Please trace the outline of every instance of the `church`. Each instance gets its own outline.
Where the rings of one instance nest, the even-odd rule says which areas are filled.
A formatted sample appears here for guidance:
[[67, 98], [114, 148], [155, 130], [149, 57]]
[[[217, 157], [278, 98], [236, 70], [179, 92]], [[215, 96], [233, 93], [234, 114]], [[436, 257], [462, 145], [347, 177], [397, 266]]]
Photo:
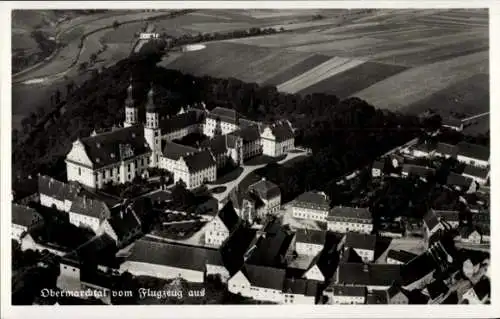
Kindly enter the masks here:
[[[152, 86], [149, 90], [145, 107], [145, 123], [139, 122], [139, 110], [133, 98], [132, 80], [127, 90], [127, 97], [125, 101], [125, 120], [122, 127], [113, 128], [105, 132], [93, 132], [89, 137], [79, 138], [73, 142], [72, 148], [66, 157], [67, 177], [68, 181], [76, 181], [86, 186], [99, 189], [108, 183], [120, 184], [132, 181], [136, 176], [147, 176], [147, 168], [158, 168], [167, 170], [173, 173], [175, 182], [182, 180], [188, 188], [192, 189], [217, 179], [217, 169], [223, 167], [229, 160], [236, 166], [242, 165], [244, 160], [258, 155], [281, 156], [293, 148], [294, 142], [293, 130], [289, 122], [275, 123], [268, 125], [246, 119], [234, 110], [218, 107], [211, 111], [195, 108], [182, 109], [179, 113], [173, 116], [164, 115], [154, 101], [154, 90]], [[195, 148], [171, 142], [195, 132], [204, 134], [211, 138]]]

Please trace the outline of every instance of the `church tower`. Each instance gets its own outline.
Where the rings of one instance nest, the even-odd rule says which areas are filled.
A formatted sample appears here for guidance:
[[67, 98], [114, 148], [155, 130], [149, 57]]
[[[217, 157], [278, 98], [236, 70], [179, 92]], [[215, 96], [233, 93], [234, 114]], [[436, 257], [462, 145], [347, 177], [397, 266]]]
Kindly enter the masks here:
[[149, 145], [152, 151], [151, 159], [150, 163], [150, 167], [158, 167], [160, 158], [161, 150], [161, 131], [159, 125], [159, 110], [156, 106], [154, 102], [154, 92], [152, 84], [148, 93], [147, 102], [145, 109], [146, 113], [146, 122], [144, 128], [145, 138]]
[[135, 104], [135, 102], [133, 98], [133, 93], [132, 78], [130, 78], [130, 82], [129, 86], [127, 90], [127, 97], [125, 101], [125, 116], [124, 127], [129, 127], [138, 124], [138, 109]]

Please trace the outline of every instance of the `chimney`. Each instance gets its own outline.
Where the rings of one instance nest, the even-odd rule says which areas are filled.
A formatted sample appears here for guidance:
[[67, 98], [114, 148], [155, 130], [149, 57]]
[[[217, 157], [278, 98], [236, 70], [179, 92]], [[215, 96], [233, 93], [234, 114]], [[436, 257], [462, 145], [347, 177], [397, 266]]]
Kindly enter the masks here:
[[364, 264], [363, 266], [363, 270], [364, 272], [368, 272], [369, 270], [369, 268], [367, 264]]

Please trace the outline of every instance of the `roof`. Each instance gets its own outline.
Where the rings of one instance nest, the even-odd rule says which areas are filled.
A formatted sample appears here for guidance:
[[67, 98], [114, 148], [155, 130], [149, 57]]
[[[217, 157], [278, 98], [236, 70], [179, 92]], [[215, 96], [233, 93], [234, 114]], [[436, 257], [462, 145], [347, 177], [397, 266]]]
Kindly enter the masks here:
[[284, 287], [285, 277], [285, 269], [263, 266], [246, 264], [242, 269], [242, 271], [253, 287], [254, 286], [264, 288], [273, 289], [282, 291]]
[[381, 161], [377, 160], [373, 162], [372, 169], [378, 169], [383, 170], [385, 166], [385, 163]]
[[363, 263], [363, 261], [362, 259], [354, 249], [350, 247], [346, 248], [343, 253], [341, 262], [346, 263]]
[[424, 253], [416, 257], [407, 263], [402, 266], [401, 270], [402, 284], [406, 286], [422, 278], [437, 269], [437, 265], [435, 261], [429, 253], [425, 252]]
[[309, 191], [298, 196], [292, 203], [293, 206], [311, 209], [323, 210], [325, 211], [329, 210], [329, 200], [326, 194], [322, 192]]
[[405, 172], [410, 175], [416, 175], [422, 177], [426, 177], [430, 174], [433, 174], [435, 171], [435, 169], [418, 165], [410, 164], [404, 164], [402, 170], [404, 172]]
[[434, 210], [434, 214], [441, 220], [449, 222], [459, 222], [460, 220], [460, 214], [458, 211], [454, 210], [436, 210], [432, 209], [433, 212]]
[[63, 256], [63, 260], [73, 264], [78, 263], [83, 263], [105, 265], [116, 268], [119, 266], [119, 262], [115, 256], [118, 249], [114, 240], [106, 234], [102, 234], [94, 237], [83, 244], [67, 255]]
[[80, 281], [84, 283], [86, 283], [105, 288], [112, 288], [113, 282], [113, 278], [111, 275], [103, 273], [99, 271], [89, 270], [90, 269], [83, 268], [80, 273]]
[[462, 260], [467, 261], [465, 260], [470, 260], [473, 265], [476, 265], [482, 263], [486, 260], [490, 258], [490, 254], [488, 252], [478, 251], [480, 250], [465, 249], [461, 249], [460, 252], [462, 256]]
[[203, 112], [198, 112], [193, 110], [189, 110], [189, 111], [169, 117], [162, 118], [159, 122], [159, 126], [161, 129], [162, 134], [166, 134], [174, 132], [190, 126], [202, 123], [204, 118]]
[[459, 300], [458, 297], [458, 293], [456, 291], [452, 291], [441, 303], [442, 304], [458, 304]]
[[338, 285], [334, 285], [332, 286], [333, 294], [336, 296], [349, 296], [362, 297], [366, 297], [367, 291], [366, 287], [354, 286]]
[[377, 241], [377, 237], [373, 235], [364, 234], [352, 232], [348, 232], [346, 235], [345, 245], [346, 247], [350, 247], [356, 249], [362, 249], [375, 251], [375, 249]]
[[365, 286], [389, 286], [393, 284], [394, 281], [399, 282], [401, 279], [401, 265], [385, 264], [374, 264], [352, 263], [341, 263], [337, 269], [338, 275], [338, 284]]
[[203, 151], [201, 151], [194, 154], [189, 155], [184, 158], [184, 162], [185, 161], [189, 171], [192, 172], [196, 172], [212, 167], [216, 166], [216, 162], [214, 158], [211, 153], [207, 150]]
[[311, 281], [306, 279], [286, 278], [283, 285], [283, 293], [302, 295], [309, 296], [316, 296], [318, 291], [318, 283], [315, 281]]
[[457, 144], [458, 150], [458, 155], [485, 161], [488, 161], [490, 157], [490, 151], [488, 147], [480, 146], [482, 145], [473, 144], [465, 142], [461, 142]]
[[455, 157], [457, 154], [458, 148], [454, 145], [449, 144], [440, 142], [438, 142], [436, 148], [436, 152], [440, 154], [451, 155], [449, 156]]
[[134, 212], [131, 206], [124, 207], [118, 206], [111, 210], [111, 217], [108, 221], [111, 227], [117, 236], [119, 240], [123, 239], [125, 237], [136, 230], [141, 227], [141, 223], [139, 219]]
[[482, 299], [490, 294], [491, 288], [490, 280], [487, 278], [483, 278], [473, 286], [474, 291], [479, 299], [482, 300]]
[[436, 227], [439, 223], [439, 220], [436, 214], [433, 210], [429, 210], [424, 216], [423, 220], [428, 229], [431, 230]]
[[240, 116], [236, 110], [222, 107], [216, 107], [209, 112], [208, 117], [208, 118], [215, 119], [219, 119], [224, 122], [233, 124], [237, 125], [239, 121]]
[[464, 169], [463, 174], [465, 174], [471, 176], [478, 177], [484, 179], [486, 179], [488, 176], [490, 172], [489, 168], [484, 168], [470, 165], [466, 165]]
[[265, 204], [261, 198], [256, 193], [252, 191], [247, 191], [249, 192], [244, 193], [242, 199], [242, 203], [243, 201], [243, 200], [247, 200], [253, 203], [256, 209], [263, 207]]
[[217, 250], [203, 247], [191, 246], [170, 242], [157, 241], [149, 238], [144, 238], [136, 241], [132, 249], [131, 254], [126, 258], [129, 261], [154, 264], [203, 272], [208, 261], [220, 264], [222, 263], [222, 259], [216, 256], [219, 254]]
[[389, 288], [387, 291], [387, 293], [388, 299], [392, 299], [392, 298], [400, 293], [406, 294], [405, 293], [405, 292], [402, 288], [398, 283], [394, 282]]
[[147, 142], [144, 136], [144, 130], [142, 125], [136, 125], [124, 128], [117, 128], [107, 132], [80, 139], [80, 141], [84, 146], [86, 152], [93, 164], [95, 169], [113, 164], [141, 155], [145, 155], [151, 151]]
[[235, 210], [231, 201], [228, 201], [226, 205], [219, 211], [218, 215], [221, 220], [227, 228], [230, 233], [236, 229], [236, 228], [239, 224], [240, 220]]
[[387, 298], [387, 292], [384, 290], [372, 290], [371, 292], [367, 294], [366, 304], [386, 304], [388, 303]]
[[296, 232], [296, 242], [299, 243], [306, 243], [315, 244], [323, 246], [325, 242], [326, 236], [326, 231], [318, 230], [307, 229], [303, 228], [305, 229], [298, 229]]
[[276, 142], [281, 142], [292, 139], [295, 137], [293, 132], [292, 129], [288, 123], [284, 122], [281, 123], [279, 122], [271, 125], [270, 124], [270, 128], [272, 132], [276, 139]]
[[12, 221], [11, 219], [12, 224], [28, 227], [32, 225], [36, 220], [40, 221], [44, 218], [34, 209], [29, 207], [16, 204], [12, 202]]
[[154, 90], [152, 86], [151, 87], [147, 94], [147, 102], [145, 107], [146, 111], [151, 112], [156, 112], [158, 109], [157, 105], [154, 102]]
[[407, 263], [408, 262], [414, 258], [418, 256], [418, 255], [415, 254], [407, 251], [401, 250], [396, 250], [390, 249], [392, 250], [389, 250], [387, 255], [387, 259], [393, 259], [399, 261], [403, 263]]
[[420, 151], [429, 153], [435, 150], [435, 146], [430, 143], [420, 143], [414, 147], [415, 150], [419, 150]]
[[198, 153], [198, 149], [188, 146], [172, 142], [167, 141], [163, 141], [162, 145], [163, 149], [162, 148], [163, 156], [164, 156], [172, 160], [173, 160], [177, 161], [180, 157], [184, 157], [190, 154]]
[[64, 201], [65, 199], [72, 200], [76, 195], [78, 191], [77, 185], [72, 183], [65, 183], [57, 180], [51, 177], [43, 175], [38, 175], [38, 186], [39, 194], [43, 194], [57, 199], [57, 200]]
[[426, 286], [427, 291], [431, 299], [435, 299], [441, 295], [446, 294], [449, 290], [445, 283], [441, 280], [436, 280]]
[[476, 227], [470, 226], [462, 226], [464, 227], [460, 227], [459, 230], [460, 236], [463, 238], [467, 238], [471, 235], [476, 231], [477, 233], [477, 231]]
[[243, 143], [247, 143], [256, 141], [260, 139], [260, 133], [259, 129], [257, 125], [252, 125], [245, 127], [233, 132], [227, 135], [234, 135], [242, 138], [243, 139]]
[[275, 184], [263, 178], [259, 181], [249, 186], [248, 189], [250, 191], [255, 191], [259, 196], [262, 199], [268, 200], [282, 195], [279, 187]]
[[206, 140], [202, 142], [201, 147], [210, 149], [214, 155], [225, 154], [227, 153], [228, 148], [234, 148], [235, 146], [235, 141], [236, 137], [227, 135], [217, 135], [219, 136], [214, 136], [212, 139]]
[[372, 223], [372, 217], [370, 212], [368, 208], [359, 208], [344, 206], [336, 206], [330, 210], [328, 215], [327, 220], [345, 219], [354, 220], [365, 223]]
[[109, 217], [109, 208], [107, 204], [103, 201], [93, 198], [83, 195], [85, 196], [77, 196], [73, 201], [69, 212], [96, 218], [103, 220]]
[[243, 227], [238, 227], [228, 238], [223, 244], [221, 248], [221, 252], [227, 269], [232, 274], [236, 273], [240, 268], [243, 263], [243, 257], [245, 253], [256, 237], [256, 230], [254, 229]]
[[452, 172], [450, 172], [447, 179], [447, 185], [450, 185], [464, 187], [470, 187], [473, 182], [471, 178], [463, 176], [459, 174]]

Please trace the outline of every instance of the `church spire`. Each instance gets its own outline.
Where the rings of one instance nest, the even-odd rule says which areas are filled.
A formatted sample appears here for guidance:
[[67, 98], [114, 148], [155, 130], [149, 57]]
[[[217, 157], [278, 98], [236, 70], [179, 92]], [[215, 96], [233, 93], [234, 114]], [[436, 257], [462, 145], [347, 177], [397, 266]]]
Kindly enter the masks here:
[[127, 89], [127, 97], [125, 102], [125, 106], [130, 108], [135, 107], [135, 105], [133, 97], [133, 92], [132, 77], [130, 77], [129, 84], [129, 85]]
[[148, 92], [146, 108], [147, 113], [148, 112], [156, 112], [157, 110], [156, 106], [154, 102], [154, 90], [153, 85], [151, 82], [151, 86], [149, 91]]

